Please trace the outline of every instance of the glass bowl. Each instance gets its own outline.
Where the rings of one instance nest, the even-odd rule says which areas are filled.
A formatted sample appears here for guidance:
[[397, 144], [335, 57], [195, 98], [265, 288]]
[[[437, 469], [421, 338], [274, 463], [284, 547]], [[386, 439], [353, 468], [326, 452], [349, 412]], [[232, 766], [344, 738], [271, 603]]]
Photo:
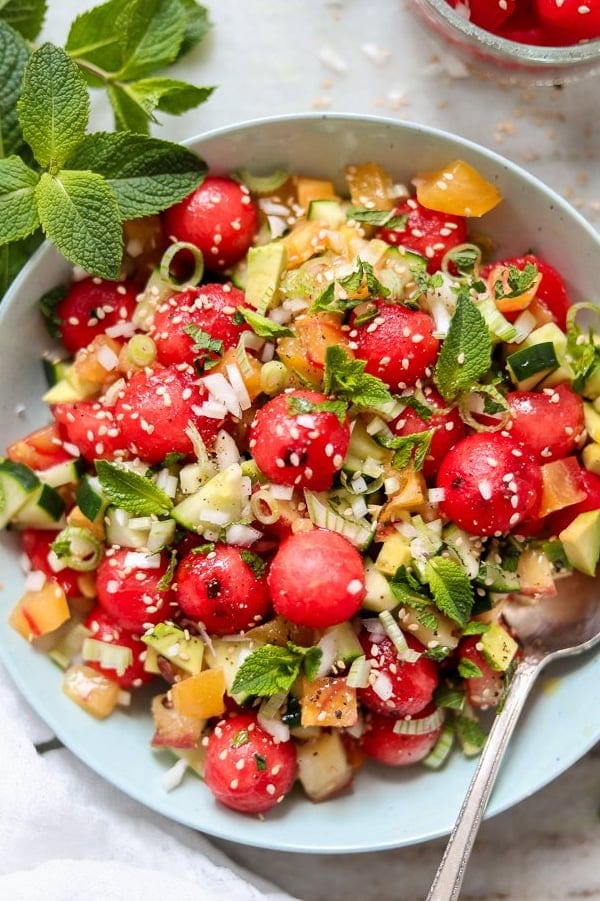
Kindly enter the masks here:
[[574, 81], [600, 70], [600, 39], [567, 46], [540, 46], [515, 42], [498, 36], [475, 25], [454, 9], [444, 0], [415, 0], [414, 6], [424, 20], [442, 40], [450, 44], [464, 55], [472, 66], [503, 82], [517, 82], [542, 85], [561, 84]]

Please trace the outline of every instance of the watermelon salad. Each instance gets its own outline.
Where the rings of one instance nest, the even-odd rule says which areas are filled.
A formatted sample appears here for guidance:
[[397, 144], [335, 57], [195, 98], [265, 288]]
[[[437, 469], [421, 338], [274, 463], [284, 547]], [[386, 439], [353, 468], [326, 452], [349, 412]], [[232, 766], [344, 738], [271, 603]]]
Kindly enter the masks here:
[[600, 38], [600, 6], [593, 0], [586, 2], [579, 0], [446, 0], [451, 7], [473, 24], [504, 39], [535, 46], [568, 46]]
[[593, 577], [600, 552], [600, 362], [591, 304], [572, 305], [555, 263], [530, 253], [504, 259], [485, 235], [485, 214], [503, 201], [496, 188], [466, 162], [456, 160], [403, 186], [375, 162], [347, 166], [343, 193], [326, 179], [287, 173], [210, 175], [194, 193], [161, 216], [126, 224], [123, 278], [113, 283], [80, 272], [40, 300], [41, 314], [62, 348], [46, 355], [48, 422], [8, 447], [0, 463], [0, 525], [20, 534], [25, 592], [8, 614], [12, 628], [64, 670], [63, 692], [90, 715], [103, 719], [141, 690], [153, 713], [148, 746], [174, 755], [164, 785], [174, 789], [187, 770], [199, 774], [220, 804], [261, 816], [299, 786], [316, 802], [350, 789], [364, 765], [441, 767], [453, 749], [475, 756], [486, 740], [480, 713], [499, 704], [520, 651], [501, 615], [507, 598], [540, 604], [574, 568]]

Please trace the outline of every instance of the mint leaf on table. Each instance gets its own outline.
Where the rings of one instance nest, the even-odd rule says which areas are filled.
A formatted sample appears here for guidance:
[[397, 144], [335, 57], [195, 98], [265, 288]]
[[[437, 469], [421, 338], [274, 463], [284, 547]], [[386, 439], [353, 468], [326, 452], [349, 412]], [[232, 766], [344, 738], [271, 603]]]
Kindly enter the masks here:
[[428, 560], [425, 569], [425, 577], [427, 581], [435, 603], [439, 610], [463, 628], [467, 625], [474, 602], [474, 595], [473, 588], [467, 575], [459, 564], [447, 558], [437, 556]]
[[385, 384], [378, 378], [364, 372], [366, 362], [352, 358], [341, 346], [333, 345], [327, 348], [324, 375], [324, 390], [327, 395], [334, 395], [339, 399], [346, 400], [360, 406], [368, 407], [391, 402], [393, 398]]
[[4, 159], [0, 159], [0, 244], [13, 240], [19, 240], [28, 236], [38, 228], [40, 223], [35, 195], [35, 189], [40, 177], [38, 173], [29, 168], [19, 156], [14, 155]]
[[122, 253], [122, 231], [117, 203], [114, 195], [102, 175], [89, 171], [61, 170], [56, 177], [47, 172], [42, 174], [36, 189], [36, 196], [40, 220], [45, 234], [57, 248], [61, 254], [85, 270], [109, 279], [118, 278]]
[[121, 79], [130, 80], [143, 77], [155, 70], [171, 64], [178, 56], [185, 30], [185, 13], [179, 0], [134, 0], [126, 5], [118, 20], [118, 25], [122, 36], [120, 42], [123, 59], [123, 64], [116, 76]]
[[209, 31], [211, 26], [207, 8], [193, 0], [180, 0], [184, 10], [185, 16], [185, 23], [183, 39], [179, 50], [178, 59], [195, 47], [198, 43], [202, 41]]
[[137, 134], [123, 133], [97, 132], [86, 136], [68, 159], [68, 166], [73, 169], [90, 169], [103, 176], [116, 197], [120, 218], [124, 220], [136, 218], [156, 213], [184, 198], [200, 184], [207, 170], [206, 164], [194, 153], [181, 145]]
[[26, 67], [20, 98], [17, 107], [24, 138], [30, 146], [37, 161], [42, 167], [54, 172], [63, 166], [69, 155], [84, 137], [89, 117], [89, 97], [83, 76], [64, 51], [50, 44], [45, 44], [31, 55]]
[[121, 35], [119, 24], [119, 17], [123, 10], [123, 0], [111, 0], [82, 13], [75, 18], [71, 25], [65, 46], [65, 50], [72, 58], [91, 65], [101, 71], [94, 75], [93, 71], [83, 65], [83, 70], [92, 85], [97, 86], [102, 83], [104, 73], [114, 73], [122, 66]]
[[0, 17], [27, 39], [33, 41], [41, 30], [47, 9], [47, 0], [0, 0]]
[[23, 142], [21, 127], [18, 119], [16, 106], [29, 54], [28, 46], [22, 36], [5, 22], [0, 19], [0, 156], [8, 156], [17, 152], [21, 149]]
[[157, 109], [172, 115], [179, 115], [199, 105], [207, 100], [213, 92], [214, 87], [200, 87], [181, 81], [165, 77], [155, 77], [130, 82], [127, 86], [127, 92], [131, 100], [138, 104], [148, 117], [153, 118], [153, 110]]
[[313, 679], [321, 657], [321, 651], [317, 648], [301, 648], [289, 642], [286, 648], [267, 644], [257, 649], [246, 658], [237, 671], [232, 688], [232, 693], [268, 697], [283, 692], [287, 693], [300, 674], [304, 662], [307, 678]]
[[468, 390], [481, 376], [489, 370], [491, 363], [492, 344], [488, 328], [483, 317], [471, 299], [463, 293], [459, 293], [456, 308], [452, 317], [447, 335], [442, 345], [434, 371], [434, 381], [440, 392], [446, 401], [452, 401], [461, 393]]
[[173, 500], [150, 479], [122, 466], [102, 460], [96, 460], [95, 465], [102, 492], [111, 503], [137, 516], [167, 514], [173, 507]]

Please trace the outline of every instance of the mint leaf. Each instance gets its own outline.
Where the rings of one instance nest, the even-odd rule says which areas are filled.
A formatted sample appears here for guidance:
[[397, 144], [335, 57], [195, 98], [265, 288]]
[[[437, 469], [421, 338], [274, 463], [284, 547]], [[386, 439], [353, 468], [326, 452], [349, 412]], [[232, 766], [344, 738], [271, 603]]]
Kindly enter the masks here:
[[17, 113], [17, 103], [29, 54], [27, 45], [21, 36], [7, 24], [0, 20], [0, 157], [7, 156], [17, 152], [22, 144], [22, 135]]
[[149, 134], [150, 121], [156, 121], [129, 91], [127, 84], [118, 84], [108, 83], [106, 87], [108, 97], [114, 113], [116, 131], [127, 131], [137, 134], [145, 135]]
[[567, 351], [570, 367], [574, 376], [572, 386], [575, 391], [582, 392], [585, 386], [586, 380], [594, 374], [600, 365], [600, 354], [594, 340], [594, 333], [592, 329], [583, 330], [577, 323], [577, 315], [582, 310], [593, 311], [597, 316], [597, 307], [590, 303], [582, 303], [571, 306], [567, 318]]
[[463, 636], [475, 635], [479, 635], [483, 634], [488, 631], [490, 627], [489, 624], [484, 623], [473, 620], [473, 621], [468, 622], [462, 632]]
[[468, 622], [474, 602], [474, 595], [473, 588], [467, 575], [460, 565], [449, 559], [438, 556], [428, 560], [425, 569], [425, 577], [428, 583], [435, 603], [440, 611], [464, 628]]
[[461, 658], [457, 667], [459, 675], [463, 678], [480, 678], [483, 674], [479, 666], [466, 658]]
[[288, 398], [288, 407], [291, 414], [296, 415], [309, 414], [317, 412], [329, 412], [334, 414], [338, 419], [342, 426], [346, 422], [348, 405], [346, 401], [332, 401], [328, 400], [316, 403], [304, 397], [290, 395]]
[[68, 156], [84, 137], [89, 117], [89, 98], [84, 79], [77, 67], [63, 50], [47, 43], [31, 55], [26, 67], [18, 107], [18, 112], [24, 138], [30, 146], [37, 161], [44, 168], [48, 168], [52, 174], [62, 167]]
[[490, 368], [492, 347], [490, 335], [484, 318], [469, 297], [460, 292], [448, 332], [439, 354], [434, 373], [435, 384], [446, 401], [452, 401], [461, 393], [468, 390]]
[[0, 17], [25, 38], [32, 41], [36, 38], [41, 30], [47, 8], [47, 0], [0, 0]]
[[333, 345], [327, 348], [326, 355], [324, 377], [324, 392], [360, 406], [368, 407], [391, 402], [393, 398], [385, 384], [378, 378], [364, 372], [366, 365], [364, 361], [353, 359], [341, 346]]
[[61, 254], [90, 273], [110, 279], [118, 277], [122, 251], [122, 233], [115, 196], [102, 176], [90, 171], [61, 170], [57, 177], [43, 173], [36, 189], [39, 216], [45, 234], [55, 245]]
[[478, 722], [466, 716], [458, 714], [455, 719], [454, 723], [456, 732], [462, 745], [471, 745], [477, 749], [482, 748], [487, 738], [486, 734]]
[[71, 24], [65, 47], [70, 56], [80, 61], [86, 61], [109, 73], [117, 72], [122, 66], [122, 56], [120, 44], [121, 32], [119, 25], [119, 15], [123, 12], [124, 0], [109, 0], [109, 2], [97, 6], [78, 15]]
[[321, 658], [321, 650], [315, 647], [303, 648], [289, 642], [286, 648], [268, 644], [259, 648], [246, 658], [237, 671], [232, 688], [232, 693], [268, 697], [283, 692], [287, 693], [299, 675], [303, 664], [308, 678], [313, 680]]
[[434, 692], [433, 699], [436, 706], [460, 711], [464, 708], [465, 702], [465, 692], [461, 690], [453, 688], [442, 683]]
[[124, 63], [116, 76], [122, 80], [130, 80], [143, 77], [174, 62], [179, 54], [185, 31], [185, 12], [179, 0], [130, 0], [118, 19], [117, 24], [121, 34], [120, 45]]
[[121, 219], [132, 219], [159, 212], [184, 198], [202, 182], [207, 170], [206, 164], [194, 153], [181, 145], [137, 134], [98, 132], [86, 136], [68, 160], [69, 167], [75, 169], [91, 169], [105, 178], [116, 199]]
[[150, 116], [155, 108], [172, 115], [178, 115], [196, 107], [207, 100], [213, 92], [214, 87], [200, 87], [181, 81], [165, 77], [155, 77], [128, 83], [127, 90], [129, 96]]
[[393, 211], [387, 210], [373, 210], [355, 207], [351, 207], [347, 211], [346, 215], [348, 219], [375, 226], [384, 226], [388, 228], [394, 229], [405, 230], [408, 219], [408, 214], [395, 215]]
[[244, 563], [250, 568], [257, 579], [261, 579], [264, 575], [267, 567], [266, 561], [258, 555], [246, 549], [242, 549], [240, 552], [240, 556]]
[[154, 515], [165, 515], [173, 508], [173, 500], [149, 479], [120, 465], [103, 460], [96, 460], [95, 464], [102, 491], [108, 500], [113, 504], [137, 516]]
[[538, 275], [538, 271], [537, 266], [528, 261], [522, 270], [510, 263], [503, 271], [505, 278], [498, 278], [493, 285], [493, 294], [495, 299], [505, 299], [518, 297], [530, 288], [535, 281]]
[[172, 549], [170, 556], [169, 563], [167, 568], [158, 582], [157, 587], [159, 591], [166, 591], [170, 586], [173, 580], [178, 560], [176, 551]]
[[267, 317], [246, 308], [238, 307], [238, 311], [240, 315], [258, 336], [273, 340], [282, 337], [294, 335], [292, 330], [275, 322]]
[[202, 41], [211, 27], [208, 11], [204, 6], [195, 2], [195, 0], [179, 0], [185, 12], [185, 24], [183, 40], [179, 51], [178, 58], [189, 52], [192, 48]]
[[0, 244], [25, 238], [39, 227], [39, 220], [35, 195], [35, 188], [40, 176], [27, 166], [20, 157], [14, 155], [4, 159], [0, 159]]
[[429, 450], [436, 429], [431, 429], [425, 431], [404, 436], [390, 437], [383, 435], [376, 436], [378, 443], [389, 449], [393, 449], [395, 453], [391, 464], [395, 469], [402, 470], [409, 466], [412, 461], [415, 471], [421, 471]]
[[[372, 265], [357, 258], [357, 269], [346, 276], [331, 283], [316, 300], [310, 310], [315, 311], [344, 312], [365, 303], [365, 297], [356, 298], [356, 294], [365, 288], [369, 297], [388, 297], [391, 292], [376, 278]], [[336, 297], [336, 283], [342, 290], [343, 294], [348, 296]]]

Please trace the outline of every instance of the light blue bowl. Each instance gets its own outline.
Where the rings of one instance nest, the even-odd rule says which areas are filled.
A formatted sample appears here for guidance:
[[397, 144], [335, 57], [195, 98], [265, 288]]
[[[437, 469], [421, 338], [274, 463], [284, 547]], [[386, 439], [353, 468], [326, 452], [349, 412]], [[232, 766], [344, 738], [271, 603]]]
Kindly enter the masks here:
[[[314, 806], [299, 791], [262, 821], [218, 807], [202, 783], [190, 773], [172, 793], [165, 793], [160, 780], [172, 759], [149, 749], [152, 728], [147, 698], [99, 723], [71, 703], [60, 691], [62, 672], [47, 658], [30, 647], [6, 624], [8, 613], [24, 589], [15, 536], [2, 533], [0, 551], [0, 656], [22, 694], [69, 748], [93, 770], [154, 811], [211, 835], [259, 847], [302, 852], [344, 853], [376, 850], [418, 843], [450, 832], [474, 766], [457, 753], [441, 772], [429, 773], [417, 766], [406, 770], [367, 766], [357, 776], [353, 792]], [[294, 172], [333, 178], [342, 190], [344, 164], [374, 160], [386, 167], [398, 181], [407, 182], [417, 171], [434, 168], [461, 157], [497, 185], [505, 200], [484, 220], [484, 228], [496, 239], [499, 254], [519, 254], [531, 248], [563, 271], [575, 301], [595, 299], [600, 282], [600, 241], [597, 234], [564, 200], [512, 163], [483, 148], [436, 130], [382, 119], [335, 115], [307, 115], [252, 122], [216, 131], [189, 142], [215, 171], [224, 172], [243, 165], [259, 175], [282, 165]], [[552, 667], [534, 692], [512, 742], [487, 814], [491, 816], [517, 803], [566, 770], [600, 738], [600, 656], [588, 656]], [[48, 413], [40, 399], [45, 388], [40, 359], [51, 343], [36, 313], [36, 302], [43, 293], [69, 277], [69, 266], [47, 245], [34, 256], [0, 307], [0, 433], [3, 445], [48, 421]]]

